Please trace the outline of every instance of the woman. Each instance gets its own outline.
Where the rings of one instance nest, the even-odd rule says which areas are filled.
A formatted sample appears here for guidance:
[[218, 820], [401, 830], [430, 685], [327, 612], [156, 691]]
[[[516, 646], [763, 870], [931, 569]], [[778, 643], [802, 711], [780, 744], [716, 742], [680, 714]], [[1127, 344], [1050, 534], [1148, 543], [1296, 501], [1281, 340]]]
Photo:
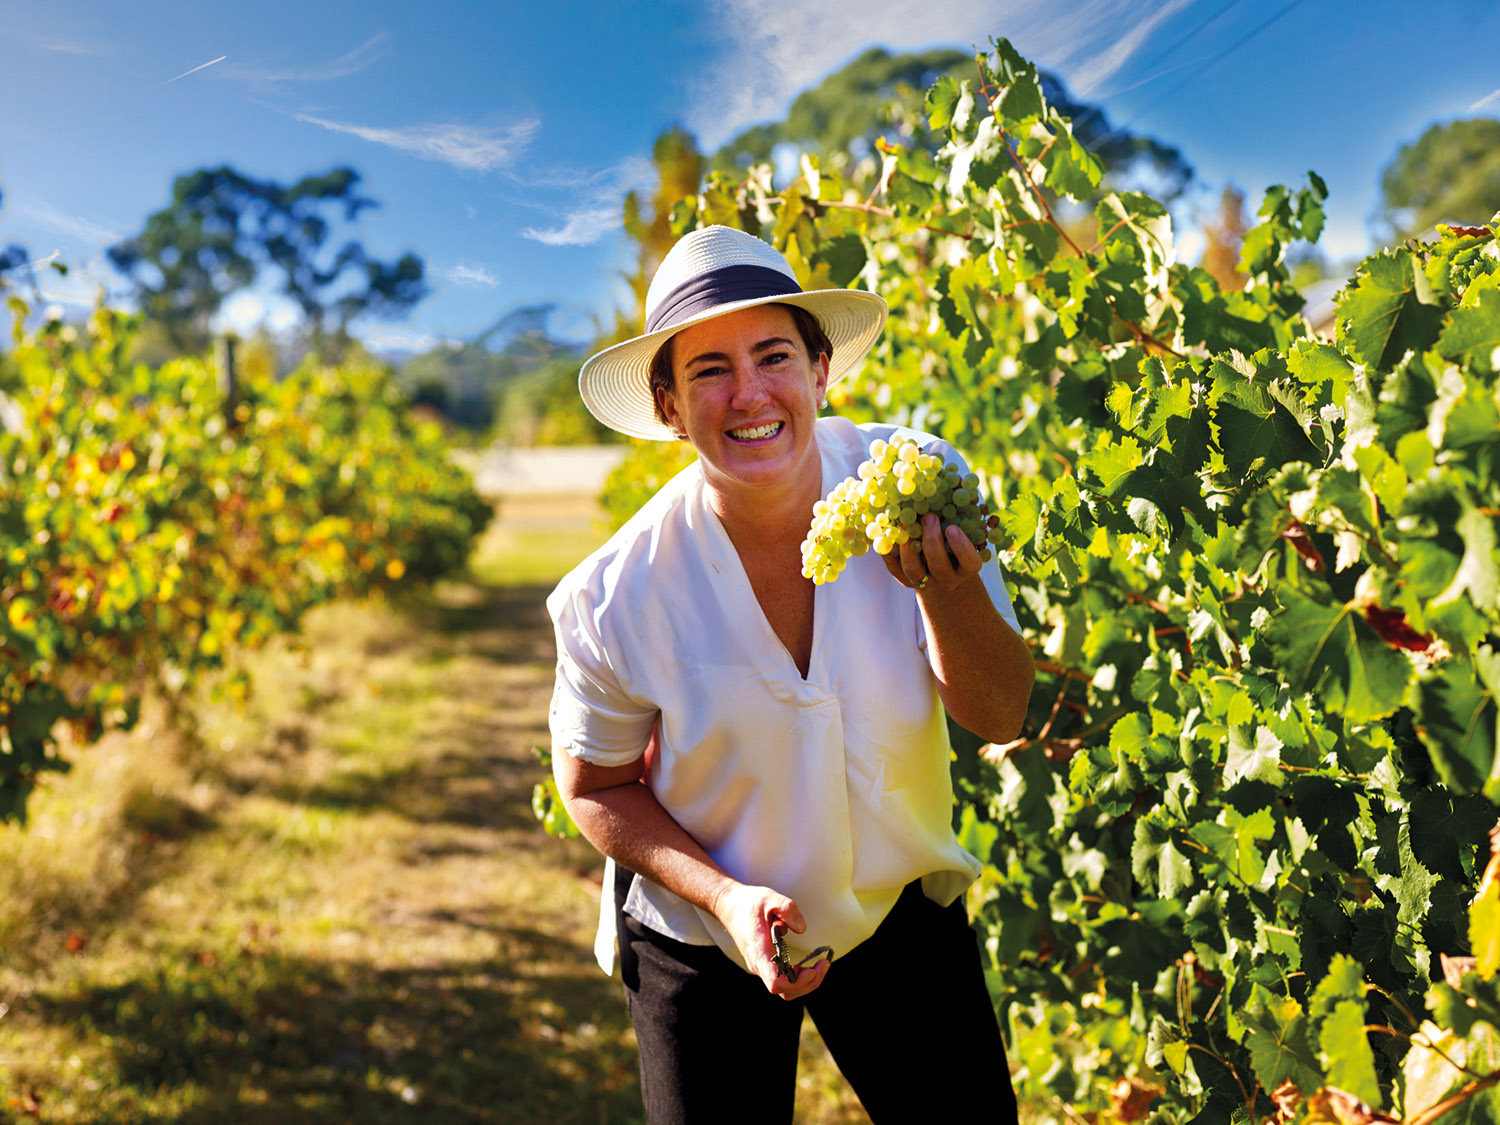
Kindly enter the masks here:
[[995, 742], [1017, 736], [1034, 673], [999, 574], [956, 528], [942, 541], [932, 515], [920, 549], [853, 559], [837, 582], [815, 588], [801, 573], [801, 548], [816, 500], [856, 469], [874, 438], [904, 433], [953, 461], [953, 450], [927, 435], [816, 417], [827, 386], [857, 366], [882, 329], [887, 311], [878, 295], [850, 290], [803, 292], [778, 252], [741, 231], [715, 226], [686, 235], [665, 258], [648, 292], [646, 333], [591, 357], [579, 374], [583, 401], [607, 425], [633, 436], [690, 441], [700, 457], [560, 584], [547, 603], [558, 633], [559, 665], [551, 715], [557, 788], [581, 832], [610, 858], [597, 952], [609, 972], [616, 938], [641, 1060], [643, 1093], [650, 1121], [791, 1120], [800, 1022], [805, 1008], [874, 1121], [906, 1121], [919, 1108], [930, 1114], [942, 1075], [984, 1080], [1001, 1121], [1015, 1119], [1004, 1053], [961, 895], [981, 866], [953, 838], [945, 707], [960, 724]]

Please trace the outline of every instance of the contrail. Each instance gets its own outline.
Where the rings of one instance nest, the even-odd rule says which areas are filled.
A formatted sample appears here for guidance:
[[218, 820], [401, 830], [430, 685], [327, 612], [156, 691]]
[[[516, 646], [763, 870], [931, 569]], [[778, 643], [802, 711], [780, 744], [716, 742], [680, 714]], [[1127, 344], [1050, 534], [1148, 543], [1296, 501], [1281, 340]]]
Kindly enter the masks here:
[[222, 56], [193, 68], [161, 84], [164, 86], [202, 70], [219, 62], [225, 61], [228, 56]]
[[1469, 112], [1474, 112], [1500, 99], [1500, 89], [1497, 89], [1469, 106]]

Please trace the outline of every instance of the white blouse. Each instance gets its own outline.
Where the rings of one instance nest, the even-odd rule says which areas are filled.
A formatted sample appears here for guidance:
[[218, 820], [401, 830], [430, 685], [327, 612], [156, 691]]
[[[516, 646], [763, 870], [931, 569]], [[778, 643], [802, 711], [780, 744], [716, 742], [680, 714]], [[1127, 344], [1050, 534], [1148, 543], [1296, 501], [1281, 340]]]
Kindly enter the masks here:
[[[565, 577], [546, 602], [557, 632], [558, 668], [550, 718], [554, 747], [590, 763], [617, 767], [641, 757], [660, 715], [659, 745], [644, 778], [663, 807], [732, 878], [770, 887], [794, 899], [808, 924], [805, 934], [787, 934], [794, 959], [823, 944], [842, 956], [874, 932], [908, 882], [920, 878], [927, 897], [946, 905], [964, 891], [981, 868], [951, 832], [950, 745], [916, 596], [894, 580], [874, 552], [851, 560], [837, 582], [816, 587], [811, 661], [805, 680], [764, 616], [733, 544], [711, 508], [697, 463], [676, 476], [604, 545]], [[737, 963], [744, 964], [727, 931], [708, 913], [637, 875], [624, 910], [657, 932], [690, 944], [717, 944]], [[910, 437], [947, 460], [962, 462], [945, 442], [904, 428], [827, 418], [817, 424], [824, 494], [855, 470], [875, 438]], [[615, 945], [612, 862], [606, 870], [596, 954], [605, 972], [612, 972]], [[1018, 627], [996, 562], [984, 566], [981, 578], [1006, 622]]]

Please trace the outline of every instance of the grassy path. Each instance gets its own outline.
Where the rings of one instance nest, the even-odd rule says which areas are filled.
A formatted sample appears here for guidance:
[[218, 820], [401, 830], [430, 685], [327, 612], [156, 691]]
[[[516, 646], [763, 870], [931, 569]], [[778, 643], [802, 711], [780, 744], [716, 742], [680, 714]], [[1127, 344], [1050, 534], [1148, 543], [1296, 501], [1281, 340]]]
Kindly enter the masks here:
[[[204, 699], [188, 721], [151, 713], [134, 732], [75, 755], [79, 768], [36, 801], [28, 829], [0, 828], [0, 1122], [385, 1122], [628, 1123], [640, 1120], [633, 1040], [616, 983], [600, 974], [590, 955], [600, 861], [587, 844], [542, 836], [529, 809], [531, 787], [543, 772], [531, 748], [544, 740], [554, 652], [542, 600], [556, 577], [598, 541], [586, 505], [511, 503], [480, 545], [472, 575], [399, 603], [330, 606], [312, 617], [302, 646], [256, 654], [256, 691], [245, 709]], [[822, 1053], [809, 1024], [797, 1119], [814, 1124], [866, 1120]]]

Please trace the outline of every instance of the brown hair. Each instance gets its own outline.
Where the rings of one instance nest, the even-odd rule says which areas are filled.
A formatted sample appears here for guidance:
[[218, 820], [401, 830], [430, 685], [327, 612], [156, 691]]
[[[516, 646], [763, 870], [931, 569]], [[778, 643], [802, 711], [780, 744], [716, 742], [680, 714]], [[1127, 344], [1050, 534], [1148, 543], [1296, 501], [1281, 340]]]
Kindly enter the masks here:
[[[825, 355], [831, 360], [833, 356], [833, 347], [816, 316], [801, 306], [773, 301], [772, 306], [784, 309], [790, 314], [809, 356], [814, 357]], [[665, 425], [669, 425], [661, 404], [661, 393], [675, 390], [675, 376], [672, 365], [672, 345], [675, 335], [668, 337], [652, 357], [649, 370], [650, 389], [657, 418]]]

